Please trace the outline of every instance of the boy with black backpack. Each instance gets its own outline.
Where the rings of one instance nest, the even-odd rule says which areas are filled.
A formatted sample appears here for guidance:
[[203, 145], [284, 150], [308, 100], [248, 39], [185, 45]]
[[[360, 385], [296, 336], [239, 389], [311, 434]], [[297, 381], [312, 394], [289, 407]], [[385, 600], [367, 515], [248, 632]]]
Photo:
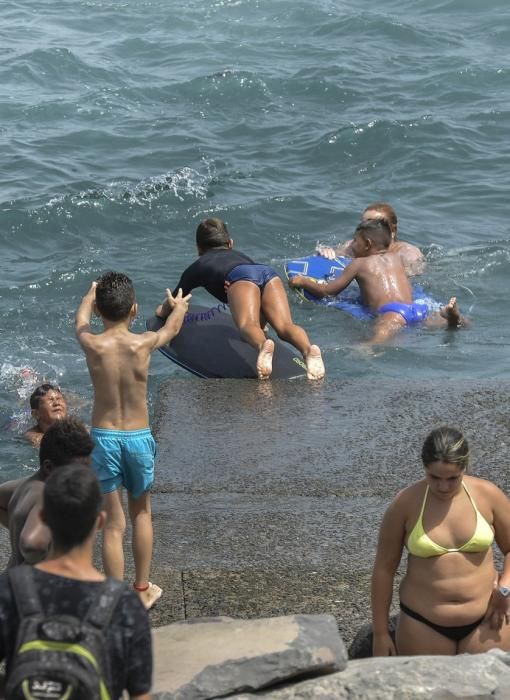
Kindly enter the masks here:
[[147, 613], [137, 594], [125, 583], [104, 577], [93, 565], [93, 549], [97, 530], [103, 526], [105, 514], [102, 510], [102, 496], [96, 476], [90, 468], [74, 465], [61, 467], [50, 475], [45, 485], [41, 518], [51, 531], [52, 545], [48, 558], [34, 567], [25, 566], [15, 567], [0, 577], [0, 660], [7, 659], [5, 694], [7, 700], [49, 699], [60, 700], [118, 700], [125, 689], [132, 700], [149, 700], [152, 672], [152, 654], [150, 628]]

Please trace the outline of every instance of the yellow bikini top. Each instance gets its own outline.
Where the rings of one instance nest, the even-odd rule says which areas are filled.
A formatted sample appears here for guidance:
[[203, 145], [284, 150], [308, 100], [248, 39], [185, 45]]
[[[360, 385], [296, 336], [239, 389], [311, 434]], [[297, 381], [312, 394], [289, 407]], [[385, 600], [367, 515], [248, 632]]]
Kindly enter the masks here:
[[441, 555], [452, 552], [464, 552], [471, 553], [485, 551], [491, 546], [494, 539], [494, 532], [492, 528], [478, 510], [466, 485], [462, 482], [464, 488], [476, 513], [476, 526], [474, 534], [465, 544], [458, 548], [446, 548], [434, 542], [425, 532], [423, 526], [423, 516], [429, 489], [427, 485], [420, 513], [418, 519], [407, 540], [407, 548], [410, 554], [422, 558], [427, 558]]

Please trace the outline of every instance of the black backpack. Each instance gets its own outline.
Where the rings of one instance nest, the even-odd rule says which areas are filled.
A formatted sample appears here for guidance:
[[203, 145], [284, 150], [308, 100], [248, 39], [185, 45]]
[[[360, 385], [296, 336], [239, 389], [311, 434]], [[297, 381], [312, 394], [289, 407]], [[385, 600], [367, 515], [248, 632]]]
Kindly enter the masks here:
[[9, 577], [20, 619], [16, 642], [15, 652], [11, 659], [5, 689], [5, 700], [111, 700], [109, 657], [106, 651], [104, 631], [110, 620], [115, 607], [124, 588], [122, 582], [107, 578], [83, 619], [70, 615], [57, 614], [49, 616], [44, 613], [36, 587], [32, 567], [21, 566], [9, 570]]

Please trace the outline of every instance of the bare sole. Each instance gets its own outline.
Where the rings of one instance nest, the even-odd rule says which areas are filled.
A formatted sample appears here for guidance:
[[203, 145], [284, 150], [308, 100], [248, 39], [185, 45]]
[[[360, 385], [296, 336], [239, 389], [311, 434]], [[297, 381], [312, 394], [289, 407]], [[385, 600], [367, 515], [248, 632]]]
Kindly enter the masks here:
[[273, 340], [267, 339], [263, 344], [258, 356], [256, 365], [258, 377], [260, 379], [268, 379], [272, 372], [272, 363], [275, 346]]
[[316, 345], [312, 345], [305, 359], [307, 370], [307, 378], [313, 380], [321, 380], [325, 375], [325, 369], [321, 354], [320, 348]]

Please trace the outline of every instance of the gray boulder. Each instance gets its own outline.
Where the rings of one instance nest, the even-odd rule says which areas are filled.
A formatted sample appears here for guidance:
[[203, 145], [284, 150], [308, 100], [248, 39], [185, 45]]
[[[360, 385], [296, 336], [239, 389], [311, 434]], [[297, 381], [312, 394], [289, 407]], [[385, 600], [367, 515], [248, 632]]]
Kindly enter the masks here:
[[261, 692], [256, 694], [239, 694], [232, 697], [238, 700], [252, 700], [259, 697], [275, 700], [330, 700], [496, 700], [510, 700], [510, 669], [503, 658], [496, 654], [487, 653], [475, 655], [405, 657], [390, 657], [351, 661], [345, 671], [316, 679], [288, 685], [277, 690]]
[[339, 635], [335, 618], [330, 615], [295, 615], [283, 617], [251, 620], [240, 620], [225, 618], [206, 618], [177, 623], [153, 630], [155, 664], [153, 688], [153, 698], [160, 700], [204, 700], [228, 695], [236, 692], [256, 690], [297, 677], [322, 674], [343, 670], [347, 664], [347, 652]]
[[[372, 657], [372, 652], [373, 632], [371, 623], [365, 623], [358, 631], [348, 649], [348, 655], [349, 659], [360, 659]], [[389, 617], [389, 632], [394, 642], [395, 640], [395, 635], [398, 619], [398, 613]]]

